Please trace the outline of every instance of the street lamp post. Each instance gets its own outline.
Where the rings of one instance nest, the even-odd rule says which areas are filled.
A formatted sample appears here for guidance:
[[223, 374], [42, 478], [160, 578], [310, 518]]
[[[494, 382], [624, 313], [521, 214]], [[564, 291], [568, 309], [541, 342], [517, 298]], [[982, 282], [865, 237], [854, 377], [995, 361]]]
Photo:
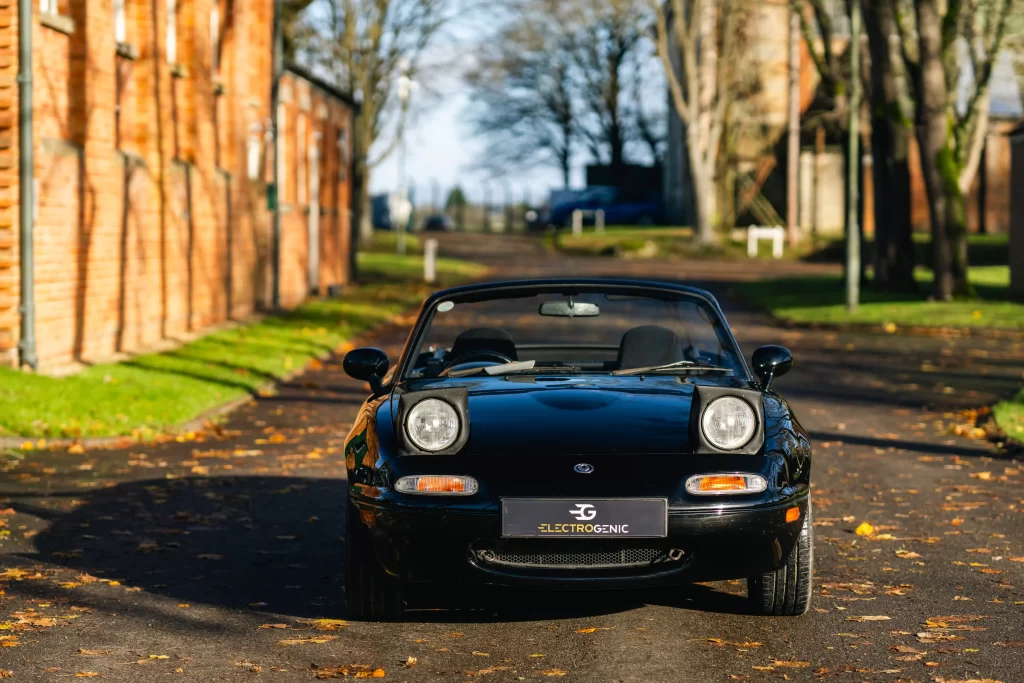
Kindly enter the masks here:
[[407, 116], [408, 104], [412, 91], [416, 85], [410, 76], [410, 64], [408, 60], [403, 58], [399, 63], [398, 95], [401, 105], [401, 121], [399, 125], [399, 183], [397, 203], [403, 208], [398, 213], [398, 225], [394, 226], [397, 231], [396, 246], [397, 253], [406, 254], [406, 235], [408, 228], [408, 222], [413, 214], [409, 205], [407, 171], [407, 152], [405, 130], [405, 120]]
[[847, 309], [852, 313], [859, 306], [861, 258], [860, 247], [859, 206], [859, 174], [861, 160], [859, 150], [859, 124], [862, 90], [860, 75], [860, 50], [862, 19], [861, 10], [861, 0], [853, 0], [851, 4], [851, 38], [850, 49], [851, 71], [851, 91], [848, 132], [849, 138], [847, 181], [848, 185], [847, 202], [846, 267], [846, 299]]

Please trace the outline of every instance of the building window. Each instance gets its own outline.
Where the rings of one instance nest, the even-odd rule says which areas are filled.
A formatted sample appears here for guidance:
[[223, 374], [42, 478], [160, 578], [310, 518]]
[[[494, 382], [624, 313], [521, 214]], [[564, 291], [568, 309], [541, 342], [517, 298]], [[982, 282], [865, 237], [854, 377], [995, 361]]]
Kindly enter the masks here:
[[39, 7], [41, 13], [58, 14], [59, 12], [59, 5], [58, 0], [40, 0]]
[[166, 59], [169, 64], [175, 64], [177, 61], [177, 30], [177, 0], [166, 0], [167, 13], [166, 34]]
[[210, 20], [210, 31], [211, 53], [212, 72], [215, 77], [219, 73], [220, 59], [220, 27], [219, 2], [215, 1], [211, 9]]
[[125, 0], [113, 0], [113, 13], [115, 40], [119, 43], [127, 43], [126, 26], [126, 15]]

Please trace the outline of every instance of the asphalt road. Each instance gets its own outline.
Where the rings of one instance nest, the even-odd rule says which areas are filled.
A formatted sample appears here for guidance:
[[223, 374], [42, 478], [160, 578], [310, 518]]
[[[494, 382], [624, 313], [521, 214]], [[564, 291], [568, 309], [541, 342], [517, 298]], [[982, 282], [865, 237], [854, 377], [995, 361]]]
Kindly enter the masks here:
[[[775, 386], [790, 399], [815, 442], [813, 475], [817, 566], [812, 611], [803, 618], [767, 618], [748, 615], [739, 581], [643, 592], [462, 594], [427, 596], [401, 624], [346, 622], [340, 599], [344, 489], [341, 444], [365, 389], [342, 375], [339, 359], [329, 361], [234, 413], [221, 430], [158, 445], [78, 453], [44, 450], [22, 460], [8, 453], [0, 462], [0, 675], [16, 680], [56, 680], [87, 676], [113, 680], [296, 680], [378, 674], [397, 681], [533, 680], [616, 681], [834, 680], [839, 681], [1024, 681], [1024, 463], [997, 452], [966, 411], [1011, 393], [1024, 376], [1024, 352], [1015, 340], [786, 330], [727, 301], [728, 316], [746, 354], [762, 343], [782, 343], [794, 349], [796, 368]], [[720, 292], [731, 279], [762, 277], [774, 266], [761, 264], [690, 264], [557, 259], [517, 239], [446, 240], [442, 251], [472, 254], [511, 274], [630, 274], [704, 282]], [[366, 339], [396, 353], [411, 321], [406, 318]], [[853, 533], [863, 521], [875, 529], [869, 537]]]

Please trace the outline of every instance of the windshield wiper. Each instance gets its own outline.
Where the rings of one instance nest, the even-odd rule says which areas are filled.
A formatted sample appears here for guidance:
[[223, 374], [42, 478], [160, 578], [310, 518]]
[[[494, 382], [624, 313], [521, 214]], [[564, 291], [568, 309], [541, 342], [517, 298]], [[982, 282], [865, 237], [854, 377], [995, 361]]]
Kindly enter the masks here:
[[529, 370], [535, 367], [535, 361], [531, 360], [529, 361], [514, 361], [502, 364], [489, 366], [481, 366], [452, 371], [447, 372], [447, 377], [462, 377], [482, 373], [494, 376], [518, 371]]
[[702, 372], [733, 372], [731, 368], [685, 360], [675, 362], [661, 365], [615, 370], [611, 374], [617, 376], [623, 376], [660, 373], [697, 371]]

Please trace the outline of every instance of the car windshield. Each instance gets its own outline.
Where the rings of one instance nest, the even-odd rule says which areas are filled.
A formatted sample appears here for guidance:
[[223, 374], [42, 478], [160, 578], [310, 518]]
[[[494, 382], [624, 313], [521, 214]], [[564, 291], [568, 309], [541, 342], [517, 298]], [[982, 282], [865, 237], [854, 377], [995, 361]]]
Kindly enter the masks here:
[[539, 373], [694, 374], [705, 373], [744, 375], [742, 360], [724, 322], [704, 298], [684, 293], [636, 294], [613, 291], [549, 292], [511, 297], [504, 293], [482, 300], [477, 292], [472, 300], [441, 300], [427, 314], [430, 320], [418, 339], [404, 378], [460, 377], [475, 374], [505, 375]]

